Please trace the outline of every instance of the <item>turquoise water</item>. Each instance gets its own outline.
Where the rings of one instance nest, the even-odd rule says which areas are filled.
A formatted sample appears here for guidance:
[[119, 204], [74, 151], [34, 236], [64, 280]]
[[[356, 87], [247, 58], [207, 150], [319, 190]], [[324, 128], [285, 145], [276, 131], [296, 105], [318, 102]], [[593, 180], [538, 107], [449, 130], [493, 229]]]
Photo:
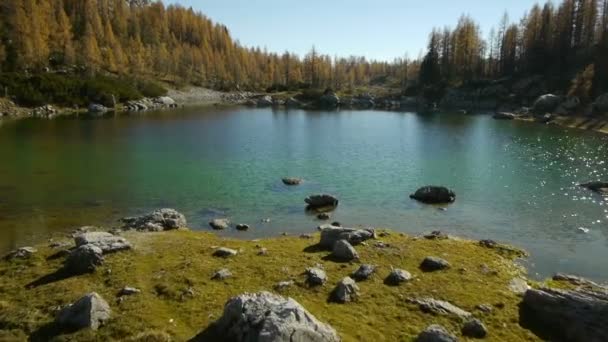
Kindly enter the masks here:
[[[593, 133], [520, 122], [494, 121], [488, 115], [428, 114], [370, 111], [313, 112], [299, 111], [275, 111], [268, 109], [194, 109], [98, 119], [66, 118], [55, 120], [27, 120], [3, 123], [0, 129], [0, 252], [84, 225], [114, 226], [119, 217], [138, 214], [160, 207], [172, 207], [186, 214], [192, 228], [207, 230], [210, 218], [228, 216], [236, 223], [248, 223], [254, 227], [249, 233], [221, 232], [247, 238], [312, 232], [320, 222], [305, 212], [304, 198], [311, 193], [326, 192], [337, 195], [342, 200], [332, 219], [349, 226], [385, 227], [413, 234], [435, 230], [472, 238], [490, 238], [524, 247], [532, 254], [528, 262], [532, 274], [545, 277], [559, 270], [608, 281], [608, 205], [602, 197], [575, 186], [577, 182], [607, 178], [608, 137]], [[444, 211], [412, 201], [407, 196], [418, 187], [427, 184], [444, 184], [455, 190], [458, 199]], [[288, 189], [280, 181], [285, 175], [305, 178], [304, 185]], [[586, 235], [579, 227], [590, 229]]]

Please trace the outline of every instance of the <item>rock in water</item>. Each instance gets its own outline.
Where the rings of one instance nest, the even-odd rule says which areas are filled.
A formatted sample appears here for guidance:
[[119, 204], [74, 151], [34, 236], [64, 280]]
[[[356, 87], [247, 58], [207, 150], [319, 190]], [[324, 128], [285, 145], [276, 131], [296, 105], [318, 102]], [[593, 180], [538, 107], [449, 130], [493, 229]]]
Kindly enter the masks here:
[[125, 238], [113, 235], [109, 233], [105, 232], [86, 232], [88, 233], [79, 234], [74, 238], [76, 246], [79, 247], [88, 244], [95, 246], [100, 248], [104, 254], [127, 250], [132, 248], [131, 244]]
[[493, 118], [497, 120], [514, 120], [516, 117], [516, 115], [512, 113], [502, 112], [498, 112], [493, 115]]
[[311, 342], [339, 342], [340, 338], [332, 327], [319, 321], [295, 300], [266, 292], [261, 292], [254, 294], [245, 294], [232, 298], [225, 304], [223, 315], [203, 332], [192, 340], [196, 342], [217, 341], [246, 342], [262, 341], [275, 342], [288, 342], [292, 341]]
[[95, 271], [96, 267], [102, 265], [104, 260], [103, 257], [103, 252], [100, 248], [90, 244], [86, 244], [79, 247], [72, 251], [64, 262], [64, 270], [71, 274], [82, 274]]
[[331, 300], [338, 303], [344, 303], [353, 301], [357, 299], [359, 295], [359, 288], [353, 279], [349, 277], [345, 277], [338, 283], [331, 296]]
[[608, 194], [608, 182], [604, 182], [596, 181], [597, 182], [592, 182], [580, 184], [580, 186], [589, 189], [589, 190], [603, 194]]
[[571, 342], [608, 341], [608, 293], [604, 291], [599, 292], [582, 290], [568, 291], [544, 288], [546, 289], [530, 289], [525, 293], [520, 309], [520, 324], [524, 327], [531, 330], [544, 340]]
[[352, 278], [356, 280], [357, 281], [363, 281], [369, 279], [376, 269], [376, 266], [367, 264], [363, 264], [352, 274]]
[[332, 253], [332, 257], [341, 261], [350, 261], [360, 258], [357, 252], [354, 248], [348, 241], [344, 240], [338, 240], [334, 245]]
[[312, 195], [306, 198], [305, 201], [309, 206], [309, 207], [313, 209], [317, 208], [330, 207], [338, 207], [339, 200], [335, 196], [327, 194], [319, 194], [317, 195]]
[[560, 104], [562, 102], [560, 97], [552, 94], [547, 94], [541, 96], [535, 101], [531, 110], [536, 114], [544, 114], [549, 112], [553, 112]]
[[250, 228], [250, 226], [246, 224], [237, 224], [235, 228], [239, 231], [248, 231]]
[[385, 284], [393, 286], [397, 286], [401, 284], [402, 283], [410, 281], [412, 279], [412, 275], [408, 272], [404, 270], [398, 269], [393, 269], [389, 275], [385, 280]]
[[439, 325], [431, 325], [425, 329], [422, 333], [420, 333], [415, 342], [454, 342], [458, 341], [457, 337], [451, 334], [443, 327]]
[[158, 231], [178, 229], [187, 227], [187, 222], [184, 215], [173, 209], [160, 209], [151, 213], [136, 217], [129, 217], [121, 219], [124, 229], [132, 229], [144, 231]]
[[295, 186], [300, 185], [303, 181], [303, 180], [299, 178], [287, 177], [288, 178], [283, 178], [282, 181], [285, 185], [291, 186]]
[[417, 190], [414, 194], [410, 195], [410, 198], [417, 200], [424, 203], [431, 204], [436, 204], [453, 203], [456, 197], [455, 193], [451, 190], [445, 187], [441, 186], [426, 186]]
[[420, 266], [420, 269], [426, 272], [430, 272], [437, 271], [449, 268], [450, 264], [445, 260], [437, 257], [426, 257], [423, 261]]
[[336, 242], [340, 240], [346, 240], [352, 245], [357, 245], [367, 240], [375, 238], [375, 233], [374, 229], [360, 229], [346, 228], [329, 225], [324, 225], [320, 227], [321, 235], [319, 246], [325, 249], [332, 250]]
[[230, 222], [228, 219], [215, 219], [208, 223], [214, 230], [224, 230], [229, 228]]
[[97, 330], [102, 325], [111, 317], [111, 310], [109, 305], [101, 296], [94, 292], [84, 296], [74, 303], [60, 311], [57, 316], [55, 321], [60, 327], [79, 330], [80, 329], [89, 328], [93, 330]]
[[462, 334], [467, 337], [476, 338], [480, 339], [485, 338], [488, 332], [486, 326], [478, 319], [474, 319], [467, 321], [464, 325], [462, 329]]
[[308, 268], [306, 271], [307, 278], [306, 282], [311, 286], [320, 286], [325, 284], [327, 280], [327, 276], [324, 270], [323, 270], [319, 268], [315, 267], [313, 268]]

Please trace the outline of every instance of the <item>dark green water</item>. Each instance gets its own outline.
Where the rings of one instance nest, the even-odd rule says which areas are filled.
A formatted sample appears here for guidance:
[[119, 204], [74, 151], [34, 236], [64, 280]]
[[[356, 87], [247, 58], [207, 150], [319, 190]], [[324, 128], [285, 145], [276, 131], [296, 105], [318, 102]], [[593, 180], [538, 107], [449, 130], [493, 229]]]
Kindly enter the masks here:
[[[599, 196], [576, 187], [577, 182], [607, 177], [608, 137], [587, 132], [525, 123], [496, 121], [485, 115], [427, 114], [364, 111], [318, 112], [235, 109], [191, 109], [182, 111], [90, 120], [74, 118], [4, 122], [0, 129], [0, 251], [41, 240], [56, 232], [67, 231], [82, 225], [113, 225], [120, 216], [139, 214], [160, 207], [173, 207], [185, 213], [193, 228], [207, 230], [209, 218], [226, 215], [236, 222], [250, 223], [254, 228], [250, 233], [223, 232], [247, 238], [314, 231], [319, 222], [305, 213], [303, 199], [310, 193], [330, 192], [342, 200], [333, 218], [346, 225], [386, 227], [410, 233], [439, 230], [470, 238], [489, 238], [522, 246], [531, 252], [530, 271], [544, 277], [559, 270], [608, 281], [608, 203]], [[409, 200], [408, 194], [424, 184], [446, 184], [456, 191], [458, 200], [445, 211]], [[284, 176], [304, 177], [306, 184], [295, 188], [284, 187], [279, 179]], [[579, 226], [590, 229], [586, 235], [578, 230]], [[261, 223], [262, 218], [271, 218], [271, 223]]]

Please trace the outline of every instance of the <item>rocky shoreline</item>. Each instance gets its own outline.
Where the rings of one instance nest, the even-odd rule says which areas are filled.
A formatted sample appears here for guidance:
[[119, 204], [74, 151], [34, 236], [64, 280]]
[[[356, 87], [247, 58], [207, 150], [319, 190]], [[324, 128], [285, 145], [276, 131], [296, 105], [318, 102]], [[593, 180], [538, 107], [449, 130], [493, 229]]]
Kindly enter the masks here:
[[223, 238], [209, 233], [188, 231], [186, 217], [173, 209], [161, 209], [145, 215], [123, 219], [116, 228], [83, 227], [66, 236], [54, 238], [46, 244], [18, 249], [6, 255], [0, 263], [0, 340], [48, 340], [62, 335], [74, 341], [103, 340], [159, 341], [180, 340], [203, 341], [261, 341], [263, 336], [273, 341], [291, 341], [294, 335], [308, 341], [404, 340], [430, 341], [454, 341], [471, 338], [498, 341], [538, 340], [573, 341], [605, 340], [608, 335], [605, 312], [608, 308], [608, 289], [585, 279], [561, 274], [541, 283], [527, 279], [524, 270], [514, 261], [526, 255], [522, 250], [490, 240], [470, 241], [435, 232], [415, 237], [380, 229], [345, 228], [337, 224], [320, 226], [317, 233], [249, 241]]

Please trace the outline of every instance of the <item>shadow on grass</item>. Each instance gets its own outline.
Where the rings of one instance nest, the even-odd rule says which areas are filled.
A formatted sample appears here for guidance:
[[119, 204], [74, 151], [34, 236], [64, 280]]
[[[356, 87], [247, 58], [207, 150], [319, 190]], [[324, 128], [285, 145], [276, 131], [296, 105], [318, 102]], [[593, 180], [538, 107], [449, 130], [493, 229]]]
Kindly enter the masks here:
[[25, 286], [26, 289], [31, 289], [46, 285], [67, 279], [73, 277], [85, 274], [88, 272], [82, 273], [75, 273], [68, 270], [64, 268], [62, 268], [52, 273], [45, 275], [34, 281], [30, 283]]
[[311, 245], [304, 248], [303, 252], [308, 253], [316, 253], [327, 252], [327, 249], [322, 247], [321, 245], [317, 243], [318, 244]]
[[29, 336], [28, 341], [33, 342], [43, 342], [50, 341], [59, 336], [69, 334], [75, 333], [79, 329], [72, 329], [60, 326], [61, 325], [54, 323], [56, 322], [51, 322], [41, 327], [35, 331]]

